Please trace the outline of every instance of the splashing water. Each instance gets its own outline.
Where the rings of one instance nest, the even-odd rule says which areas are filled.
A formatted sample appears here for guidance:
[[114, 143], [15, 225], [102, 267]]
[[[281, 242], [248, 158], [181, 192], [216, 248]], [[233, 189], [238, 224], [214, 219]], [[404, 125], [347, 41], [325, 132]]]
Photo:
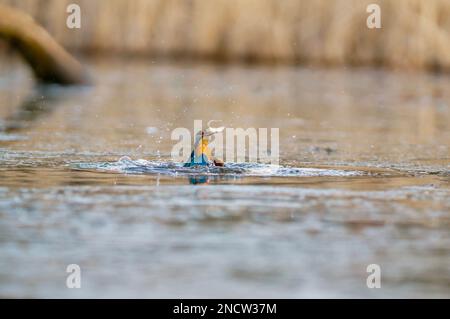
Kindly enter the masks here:
[[192, 175], [208, 175], [213, 176], [217, 175], [224, 176], [238, 176], [283, 177], [305, 177], [328, 176], [357, 176], [366, 175], [367, 172], [351, 170], [323, 169], [321, 168], [308, 168], [286, 167], [278, 165], [257, 163], [227, 163], [222, 167], [208, 166], [183, 167], [183, 163], [166, 162], [141, 159], [134, 160], [127, 156], [123, 156], [117, 162], [85, 163], [78, 163], [73, 166], [74, 169], [96, 170], [122, 173], [127, 174], [161, 174], [177, 176]]

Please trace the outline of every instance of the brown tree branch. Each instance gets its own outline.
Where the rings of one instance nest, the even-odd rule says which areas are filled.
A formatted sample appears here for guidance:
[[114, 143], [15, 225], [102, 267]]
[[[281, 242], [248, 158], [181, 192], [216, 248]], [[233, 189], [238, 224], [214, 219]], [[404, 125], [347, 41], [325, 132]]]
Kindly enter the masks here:
[[65, 85], [76, 84], [88, 84], [90, 81], [87, 73], [84, 67], [72, 56], [50, 36], [48, 32], [34, 21], [32, 17], [16, 9], [4, 5], [0, 5], [0, 38], [4, 39], [23, 56], [25, 60], [30, 66], [38, 80], [49, 83], [57, 83]]

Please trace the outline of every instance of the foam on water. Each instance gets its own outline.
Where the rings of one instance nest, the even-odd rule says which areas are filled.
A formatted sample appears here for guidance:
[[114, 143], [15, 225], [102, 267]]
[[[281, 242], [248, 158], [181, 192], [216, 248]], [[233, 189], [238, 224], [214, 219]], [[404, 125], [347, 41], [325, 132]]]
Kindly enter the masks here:
[[153, 161], [141, 159], [133, 160], [126, 156], [115, 162], [87, 163], [79, 163], [75, 165], [75, 169], [84, 169], [105, 171], [122, 173], [127, 174], [161, 174], [177, 176], [189, 175], [232, 176], [250, 176], [273, 177], [303, 177], [326, 176], [360, 176], [368, 173], [362, 171], [314, 168], [307, 168], [287, 167], [279, 165], [256, 163], [227, 163], [222, 167], [206, 167], [202, 166], [194, 167], [183, 167], [183, 163], [179, 163], [158, 161]]

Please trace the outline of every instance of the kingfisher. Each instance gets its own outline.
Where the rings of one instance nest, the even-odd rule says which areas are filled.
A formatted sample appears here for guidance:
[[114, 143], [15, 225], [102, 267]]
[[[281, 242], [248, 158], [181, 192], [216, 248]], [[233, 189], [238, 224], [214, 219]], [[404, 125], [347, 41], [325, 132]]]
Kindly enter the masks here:
[[208, 129], [199, 131], [196, 135], [192, 152], [188, 161], [184, 165], [184, 167], [201, 166], [224, 166], [224, 162], [222, 160], [213, 158], [210, 149], [208, 145], [210, 140], [209, 139], [211, 136], [222, 131], [223, 131], [224, 127], [214, 128], [209, 127]]

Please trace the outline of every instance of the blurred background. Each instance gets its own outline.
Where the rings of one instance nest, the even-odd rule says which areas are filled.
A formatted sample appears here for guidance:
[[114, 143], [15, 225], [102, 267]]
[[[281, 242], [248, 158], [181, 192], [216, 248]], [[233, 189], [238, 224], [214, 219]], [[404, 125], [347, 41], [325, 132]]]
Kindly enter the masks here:
[[[30, 0], [0, 0], [0, 227], [0, 297], [60, 297], [64, 298], [135, 297], [234, 297], [258, 297], [449, 298], [450, 292], [450, 0]], [[202, 182], [192, 186], [192, 179], [171, 166], [172, 130], [180, 126], [192, 130], [194, 120], [221, 120], [224, 126], [236, 128], [280, 128], [280, 167], [250, 163], [237, 173], [202, 175]], [[66, 266], [77, 263], [82, 270], [81, 289], [66, 288]], [[380, 4], [382, 29], [367, 29], [367, 4]], [[81, 7], [81, 29], [68, 29], [66, 7], [73, 2]], [[368, 264], [381, 265], [381, 289], [369, 289], [366, 284]], [[18, 9], [15, 15], [1, 4]], [[35, 26], [29, 16], [44, 28]], [[44, 51], [37, 43], [46, 43]]]
[[[404, 68], [444, 70], [450, 68], [450, 2], [446, 0], [382, 0], [374, 2], [380, 5], [382, 16], [382, 29], [370, 29], [366, 28], [367, 6], [375, 1], [357, 0], [316, 0], [312, 1], [290, 0], [217, 0], [213, 1], [193, 0], [81, 0], [77, 1], [63, 0], [1, 0], [0, 3], [12, 5], [30, 14], [54, 36], [58, 42], [71, 51], [87, 53], [135, 55], [150, 57], [192, 58], [219, 61], [239, 60], [249, 62], [276, 63], [311, 63], [319, 65], [382, 65], [394, 68]], [[66, 7], [71, 3], [77, 3], [82, 9], [82, 32], [65, 27]]]

